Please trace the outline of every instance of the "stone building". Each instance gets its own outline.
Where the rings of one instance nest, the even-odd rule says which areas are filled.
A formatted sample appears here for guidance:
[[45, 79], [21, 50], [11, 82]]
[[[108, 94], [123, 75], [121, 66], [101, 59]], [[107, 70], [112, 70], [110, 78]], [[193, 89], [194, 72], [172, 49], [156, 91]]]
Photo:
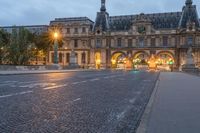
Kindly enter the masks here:
[[[196, 7], [191, 0], [186, 0], [185, 4], [180, 12], [159, 13], [151, 14], [146, 14], [142, 13], [137, 15], [111, 16], [109, 14], [106, 10], [106, 5], [105, 0], [101, 0], [101, 7], [99, 12], [97, 12], [95, 23], [87, 17], [73, 18], [60, 18], [56, 19], [50, 23], [50, 27], [58, 26], [63, 37], [64, 43], [63, 47], [58, 52], [59, 61], [60, 65], [66, 66], [70, 64], [70, 55], [73, 50], [76, 54], [76, 61], [79, 66], [88, 66], [94, 68], [119, 68], [127, 65], [127, 61], [131, 64], [148, 64], [149, 59], [153, 56], [156, 58], [156, 63], [161, 67], [167, 67], [172, 62], [174, 67], [179, 68], [185, 61], [187, 49], [192, 46], [193, 50], [194, 58], [196, 65], [200, 65], [200, 23]], [[50, 51], [49, 56], [49, 64], [53, 64], [53, 51]]]
[[29, 25], [25, 26], [24, 25], [20, 26], [8, 26], [0, 27], [0, 29], [2, 29], [7, 32], [10, 33], [12, 33], [14, 29], [19, 30], [20, 28], [24, 28], [28, 30], [32, 33], [40, 35], [41, 34], [45, 32], [48, 32], [49, 26], [47, 25]]

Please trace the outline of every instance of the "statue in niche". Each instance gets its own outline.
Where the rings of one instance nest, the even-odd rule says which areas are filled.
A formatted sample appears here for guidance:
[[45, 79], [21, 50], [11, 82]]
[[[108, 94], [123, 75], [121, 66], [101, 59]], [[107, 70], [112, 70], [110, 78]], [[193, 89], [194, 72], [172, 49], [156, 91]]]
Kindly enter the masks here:
[[190, 64], [194, 64], [194, 58], [193, 60], [194, 55], [192, 51], [193, 51], [191, 46], [190, 48], [189, 46], [188, 52], [187, 50], [186, 63], [184, 63], [189, 65]]

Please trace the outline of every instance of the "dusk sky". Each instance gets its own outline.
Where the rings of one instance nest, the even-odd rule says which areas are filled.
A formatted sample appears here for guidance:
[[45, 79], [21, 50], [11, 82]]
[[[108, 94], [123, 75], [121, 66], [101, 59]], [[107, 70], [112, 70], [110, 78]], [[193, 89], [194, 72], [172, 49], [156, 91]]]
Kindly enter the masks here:
[[[45, 24], [49, 24], [50, 20], [61, 17], [81, 17], [86, 16], [94, 21], [96, 16], [96, 12], [99, 11], [100, 5], [101, 0], [0, 0], [0, 26], [19, 25], [30, 25]], [[147, 13], [170, 12], [177, 11], [181, 11], [184, 4], [185, 4], [185, 0], [128, 0], [107, 0], [106, 3], [107, 10], [111, 16], [116, 15], [124, 15], [137, 14], [142, 12]], [[193, 0], [193, 2], [197, 7], [198, 12], [200, 15], [200, 0]]]

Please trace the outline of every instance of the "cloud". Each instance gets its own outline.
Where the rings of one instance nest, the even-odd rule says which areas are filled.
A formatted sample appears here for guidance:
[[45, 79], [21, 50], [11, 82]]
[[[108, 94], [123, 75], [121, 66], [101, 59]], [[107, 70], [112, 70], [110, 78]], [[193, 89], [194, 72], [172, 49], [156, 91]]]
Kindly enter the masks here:
[[[86, 16], [95, 21], [96, 13], [100, 8], [100, 0], [73, 0], [75, 1], [67, 0], [24, 0], [0, 0], [0, 25], [21, 25], [44, 24], [49, 24], [49, 22], [55, 18], [62, 17], [75, 17]], [[114, 15], [124, 15], [137, 14], [142, 12], [147, 13], [164, 12], [181, 11], [184, 4], [186, 0], [155, 0], [141, 0], [107, 0], [106, 7], [107, 5], [107, 10], [111, 16]], [[197, 7], [198, 11], [200, 11], [200, 0], [193, 0]]]

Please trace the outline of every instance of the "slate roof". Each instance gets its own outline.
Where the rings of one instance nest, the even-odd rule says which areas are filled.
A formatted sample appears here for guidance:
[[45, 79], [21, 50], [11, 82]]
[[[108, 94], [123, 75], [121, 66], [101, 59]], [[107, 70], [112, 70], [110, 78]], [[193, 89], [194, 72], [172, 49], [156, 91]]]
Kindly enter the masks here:
[[[144, 17], [150, 20], [150, 21], [155, 29], [167, 29], [178, 28], [178, 26], [181, 16], [182, 12], [171, 12], [169, 13], [162, 13], [148, 14], [144, 14]], [[120, 31], [129, 30], [133, 23], [136, 18], [140, 16], [138, 15], [125, 15], [123, 16], [113, 16], [109, 17], [110, 30], [113, 31]]]

